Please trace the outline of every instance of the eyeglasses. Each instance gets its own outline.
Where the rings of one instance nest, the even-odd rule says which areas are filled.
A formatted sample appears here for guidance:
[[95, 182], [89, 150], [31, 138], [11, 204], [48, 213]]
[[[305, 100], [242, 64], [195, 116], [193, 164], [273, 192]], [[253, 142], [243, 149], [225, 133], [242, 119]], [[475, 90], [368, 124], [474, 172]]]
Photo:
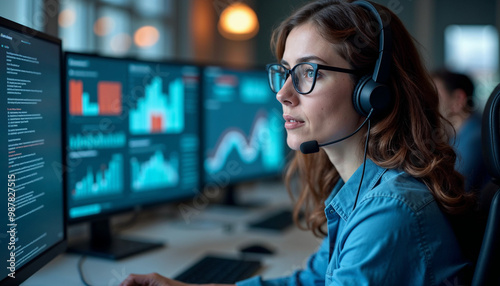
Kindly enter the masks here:
[[307, 94], [311, 92], [315, 86], [318, 70], [320, 69], [353, 74], [359, 74], [356, 70], [335, 67], [312, 63], [303, 62], [296, 65], [291, 69], [288, 69], [280, 64], [268, 64], [266, 68], [268, 75], [269, 84], [273, 92], [278, 93], [285, 83], [289, 75], [291, 75], [293, 85], [296, 91], [301, 94]]

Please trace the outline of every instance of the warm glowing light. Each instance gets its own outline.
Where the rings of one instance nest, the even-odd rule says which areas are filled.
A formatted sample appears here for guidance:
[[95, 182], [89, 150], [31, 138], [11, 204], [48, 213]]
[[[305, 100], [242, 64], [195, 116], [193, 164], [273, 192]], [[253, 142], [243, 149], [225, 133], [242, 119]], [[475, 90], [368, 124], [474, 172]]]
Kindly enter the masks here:
[[99, 36], [104, 36], [108, 34], [113, 30], [114, 26], [114, 21], [112, 18], [108, 17], [102, 17], [98, 19], [97, 19], [94, 24], [94, 33]]
[[72, 9], [65, 9], [59, 13], [58, 19], [58, 23], [60, 27], [65, 28], [67, 28], [71, 26], [75, 23], [76, 19], [76, 12]]
[[131, 41], [131, 36], [125, 33], [119, 33], [112, 37], [110, 42], [110, 46], [112, 51], [118, 54], [125, 54], [129, 49], [131, 45], [132, 39]]
[[158, 40], [160, 35], [158, 30], [154, 27], [152, 26], [143, 26], [136, 31], [134, 35], [134, 41], [137, 46], [142, 47], [149, 47], [157, 43]]
[[221, 14], [219, 21], [218, 28], [220, 33], [225, 37], [232, 40], [246, 40], [251, 38], [257, 34], [259, 27], [258, 19], [254, 11], [247, 5], [241, 2], [237, 2], [228, 6]]

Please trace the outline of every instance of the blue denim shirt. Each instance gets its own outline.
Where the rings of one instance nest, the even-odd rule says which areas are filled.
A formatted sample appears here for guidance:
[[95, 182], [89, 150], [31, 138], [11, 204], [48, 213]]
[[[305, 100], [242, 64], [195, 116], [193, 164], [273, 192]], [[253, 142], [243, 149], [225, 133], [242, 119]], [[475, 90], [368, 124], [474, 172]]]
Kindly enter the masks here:
[[384, 169], [367, 159], [365, 173], [356, 207], [353, 211], [354, 203], [361, 177], [362, 165], [345, 184], [340, 179], [326, 202], [325, 212], [327, 219], [328, 236], [324, 240], [317, 252], [311, 255], [304, 270], [297, 271], [290, 276], [266, 281], [257, 276], [237, 283], [238, 286], [286, 286], [305, 285], [309, 286], [340, 285], [435, 285], [443, 284], [454, 285], [454, 278], [467, 264], [460, 251], [458, 244], [451, 227], [429, 191], [424, 184], [402, 171]]

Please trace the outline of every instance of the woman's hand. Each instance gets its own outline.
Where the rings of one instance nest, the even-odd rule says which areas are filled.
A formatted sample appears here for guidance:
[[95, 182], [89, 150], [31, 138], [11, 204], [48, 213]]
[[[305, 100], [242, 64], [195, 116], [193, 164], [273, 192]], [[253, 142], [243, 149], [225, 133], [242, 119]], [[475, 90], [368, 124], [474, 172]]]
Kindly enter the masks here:
[[186, 286], [190, 284], [184, 283], [164, 277], [156, 273], [151, 273], [143, 275], [135, 274], [130, 274], [119, 286]]
[[119, 286], [237, 286], [232, 284], [189, 284], [167, 278], [156, 273], [151, 273], [143, 275], [135, 274], [130, 274]]

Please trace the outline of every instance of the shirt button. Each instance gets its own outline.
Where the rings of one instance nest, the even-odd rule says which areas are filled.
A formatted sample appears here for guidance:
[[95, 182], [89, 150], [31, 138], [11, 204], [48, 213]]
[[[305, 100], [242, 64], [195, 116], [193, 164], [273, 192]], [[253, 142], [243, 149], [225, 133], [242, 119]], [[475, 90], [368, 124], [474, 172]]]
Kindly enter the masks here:
[[331, 208], [329, 212], [331, 213], [329, 214], [331, 214], [335, 213], [334, 212], [333, 208], [332, 210]]

